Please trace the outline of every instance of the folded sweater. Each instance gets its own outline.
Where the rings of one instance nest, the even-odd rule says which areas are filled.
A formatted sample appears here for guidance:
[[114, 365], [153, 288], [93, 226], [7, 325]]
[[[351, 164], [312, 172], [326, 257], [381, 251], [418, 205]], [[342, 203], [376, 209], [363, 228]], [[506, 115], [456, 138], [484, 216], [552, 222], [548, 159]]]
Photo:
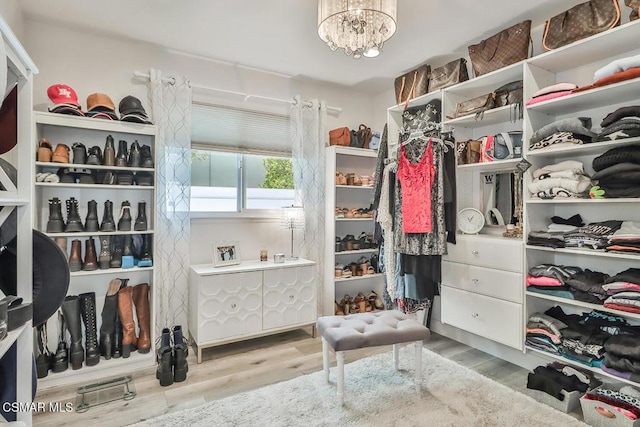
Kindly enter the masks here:
[[567, 160], [557, 164], [553, 164], [542, 167], [533, 171], [533, 177], [538, 178], [543, 175], [547, 175], [554, 172], [558, 172], [571, 171], [576, 174], [584, 174], [584, 167], [582, 162], [574, 160]]
[[603, 119], [601, 123], [601, 127], [604, 128], [623, 118], [628, 117], [640, 117], [640, 106], [624, 106], [626, 107], [621, 107], [609, 114]]
[[640, 67], [640, 55], [633, 56], [622, 58], [615, 60], [609, 63], [597, 70], [594, 74], [594, 82], [599, 80], [613, 75], [617, 73], [625, 71], [632, 68]]
[[534, 133], [530, 140], [531, 144], [538, 142], [551, 135], [558, 132], [570, 132], [575, 134], [584, 135], [594, 139], [597, 134], [591, 131], [592, 122], [590, 117], [577, 117], [575, 118], [561, 119], [542, 127]]

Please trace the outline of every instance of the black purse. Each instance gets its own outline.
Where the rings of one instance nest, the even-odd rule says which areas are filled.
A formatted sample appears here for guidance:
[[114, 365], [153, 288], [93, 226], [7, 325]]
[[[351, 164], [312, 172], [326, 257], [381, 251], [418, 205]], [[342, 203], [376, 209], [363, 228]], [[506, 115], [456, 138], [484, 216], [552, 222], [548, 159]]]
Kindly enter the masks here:
[[364, 146], [364, 138], [360, 135], [359, 135], [357, 131], [351, 129], [350, 134], [351, 135], [350, 142], [350, 147], [357, 148], [363, 148]]

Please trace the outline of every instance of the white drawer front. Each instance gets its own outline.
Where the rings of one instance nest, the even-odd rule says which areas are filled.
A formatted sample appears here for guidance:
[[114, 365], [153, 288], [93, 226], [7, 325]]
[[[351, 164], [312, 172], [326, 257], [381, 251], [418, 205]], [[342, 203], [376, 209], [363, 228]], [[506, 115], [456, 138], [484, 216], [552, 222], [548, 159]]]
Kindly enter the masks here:
[[523, 278], [522, 274], [493, 269], [484, 268], [465, 264], [454, 263], [442, 261], [442, 283], [447, 286], [497, 298], [522, 304], [523, 295]]
[[522, 305], [453, 288], [446, 286], [442, 286], [441, 293], [441, 322], [450, 325], [517, 349], [522, 349], [522, 334], [523, 330], [522, 319]]
[[197, 302], [199, 315], [198, 322], [198, 338], [201, 343], [253, 333], [260, 332], [262, 328], [262, 272], [257, 270], [252, 272], [205, 276], [201, 278], [200, 283], [199, 297]]
[[264, 270], [263, 307], [263, 329], [266, 330], [315, 321], [317, 316], [316, 289], [316, 284], [313, 265], [304, 267]]
[[442, 259], [452, 262], [456, 262], [475, 265], [477, 266], [522, 273], [523, 267], [523, 243], [519, 240], [501, 239], [467, 236], [457, 239], [457, 245], [448, 244], [448, 255]]

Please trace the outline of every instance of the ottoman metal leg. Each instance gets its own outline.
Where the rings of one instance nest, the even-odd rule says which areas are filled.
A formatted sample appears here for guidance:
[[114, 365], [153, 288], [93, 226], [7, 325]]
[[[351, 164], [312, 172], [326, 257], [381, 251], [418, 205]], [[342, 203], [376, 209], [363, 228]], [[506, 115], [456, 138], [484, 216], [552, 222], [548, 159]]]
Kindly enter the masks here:
[[395, 370], [398, 371], [399, 369], [399, 345], [394, 343], [392, 348], [393, 348], [392, 352], [393, 356], [393, 365]]
[[416, 389], [419, 394], [422, 380], [422, 348], [423, 344], [422, 341], [416, 341], [414, 345], [415, 345], [415, 373]]
[[337, 387], [337, 394], [340, 406], [344, 406], [344, 353], [345, 352], [341, 351], [336, 352], [337, 364], [337, 380], [338, 378]]
[[329, 345], [324, 337], [322, 337], [322, 341], [323, 361], [323, 368], [325, 379], [328, 384], [329, 381], [329, 374], [330, 370], [329, 363]]

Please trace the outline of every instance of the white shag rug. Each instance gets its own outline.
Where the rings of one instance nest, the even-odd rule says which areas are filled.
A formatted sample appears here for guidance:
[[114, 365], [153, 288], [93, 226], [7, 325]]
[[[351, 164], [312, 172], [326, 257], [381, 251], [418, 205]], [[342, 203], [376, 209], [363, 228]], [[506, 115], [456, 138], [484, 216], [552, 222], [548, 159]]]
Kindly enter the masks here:
[[587, 426], [574, 418], [535, 401], [531, 398], [446, 359], [427, 349], [423, 350], [423, 380], [421, 394], [417, 394], [414, 384], [414, 349], [411, 345], [400, 350], [400, 372], [393, 370], [391, 352], [376, 355], [345, 365], [345, 407], [339, 407], [336, 395], [336, 370], [332, 367], [329, 384], [325, 382], [321, 371], [208, 403], [198, 407], [167, 414], [136, 424], [135, 427], [218, 426], [421, 426], [438, 427], [481, 426], [492, 427], [543, 426], [556, 427]]

